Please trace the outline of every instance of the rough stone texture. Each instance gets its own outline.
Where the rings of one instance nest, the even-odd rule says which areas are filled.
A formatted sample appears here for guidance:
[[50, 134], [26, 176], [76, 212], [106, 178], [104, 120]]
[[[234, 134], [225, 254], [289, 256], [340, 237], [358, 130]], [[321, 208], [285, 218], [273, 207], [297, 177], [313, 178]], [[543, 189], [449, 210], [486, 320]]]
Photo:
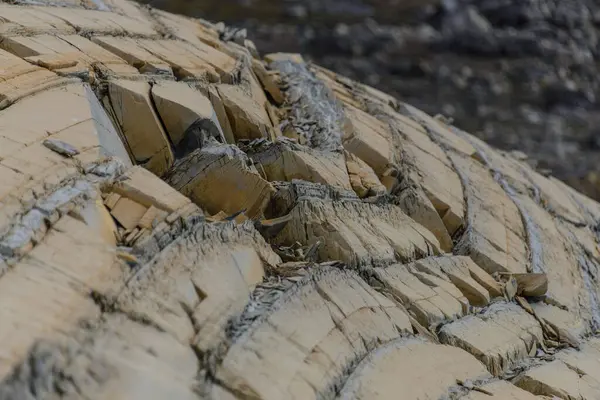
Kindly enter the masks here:
[[598, 31], [596, 3], [590, 0], [574, 0], [563, 2], [551, 0], [505, 1], [398, 1], [392, 3], [374, 0], [278, 1], [271, 0], [235, 1], [234, 6], [214, 0], [193, 2], [154, 0], [150, 4], [169, 10], [231, 23], [247, 31], [254, 42], [265, 52], [286, 50], [300, 52], [308, 59], [346, 76], [379, 88], [432, 114], [441, 112], [454, 118], [456, 125], [503, 149], [525, 151], [541, 168], [551, 168], [553, 173], [596, 199], [600, 198], [600, 169], [596, 162], [600, 149], [597, 139], [598, 103], [598, 82], [596, 71]]
[[[329, 386], [344, 378], [345, 370], [379, 343], [390, 341], [411, 330], [408, 316], [387, 299], [379, 295], [355, 274], [323, 267], [278, 295], [273, 303], [269, 304], [269, 293], [265, 293], [252, 305], [252, 309], [264, 310], [258, 317], [252, 316], [247, 321], [244, 314], [239, 319], [236, 335], [216, 372], [216, 377], [230, 389], [240, 394], [268, 399], [276, 399], [290, 393], [296, 398], [315, 398], [317, 394], [331, 390]], [[287, 359], [285, 363], [279, 362], [283, 356]], [[255, 314], [254, 310], [250, 309], [246, 311]]]
[[209, 99], [185, 84], [172, 82], [164, 82], [152, 87], [152, 98], [174, 148], [174, 153], [177, 158], [183, 157], [195, 149], [203, 147], [211, 137], [224, 144], [225, 138], [215, 111]]
[[157, 100], [151, 98], [151, 87], [147, 82], [119, 80], [109, 82], [109, 93], [110, 109], [115, 119], [115, 123], [119, 128], [133, 159], [158, 176], [164, 175], [172, 166], [174, 158], [171, 146], [158, 114], [154, 109], [152, 102]]
[[321, 260], [339, 259], [353, 266], [375, 265], [384, 265], [400, 260], [410, 260], [440, 253], [439, 244], [431, 233], [404, 214], [398, 207], [391, 205], [374, 205], [351, 201], [344, 202], [326, 201], [314, 198], [300, 199], [291, 212], [292, 219], [275, 239], [277, 244], [291, 244], [298, 241], [313, 245], [319, 242], [318, 255]]
[[267, 180], [262, 178], [253, 166], [248, 166], [249, 160], [245, 154], [236, 147], [231, 145], [213, 145], [194, 151], [177, 162], [166, 178], [168, 182], [210, 213], [215, 214], [221, 211], [231, 214], [244, 210], [248, 216], [253, 217], [262, 215], [274, 190]]
[[25, 0], [0, 5], [0, 35], [5, 63], [0, 90], [0, 202], [0, 399], [248, 399], [323, 399], [344, 398], [477, 399], [488, 396], [526, 400], [538, 395], [583, 399], [600, 399], [598, 328], [600, 324], [600, 205], [523, 163], [523, 155], [500, 153], [439, 117], [434, 118], [375, 89], [351, 81], [288, 53], [269, 54], [263, 61], [244, 31], [138, 6], [126, 0], [72, 0], [34, 5]]
[[400, 393], [407, 398], [415, 399], [424, 398], [441, 398], [446, 395], [458, 380], [480, 380], [488, 377], [488, 373], [480, 362], [465, 352], [453, 347], [423, 342], [413, 339], [395, 341], [374, 351], [361, 361], [340, 392], [339, 399], [365, 399], [382, 398], [381, 393]]
[[496, 303], [480, 314], [466, 317], [460, 320], [444, 326], [440, 332], [440, 337], [443, 343], [459, 346], [472, 354], [485, 364], [491, 373], [496, 376], [501, 374], [516, 363], [528, 357], [530, 353], [534, 351], [543, 338], [542, 330], [535, 318], [516, 305], [503, 303]]

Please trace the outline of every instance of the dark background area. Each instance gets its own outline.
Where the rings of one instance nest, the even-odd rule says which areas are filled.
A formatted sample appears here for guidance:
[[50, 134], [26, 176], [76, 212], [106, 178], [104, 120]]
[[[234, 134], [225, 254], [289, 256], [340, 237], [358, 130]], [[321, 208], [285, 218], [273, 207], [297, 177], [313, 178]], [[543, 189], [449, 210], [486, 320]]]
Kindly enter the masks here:
[[154, 7], [247, 29], [249, 38], [253, 40], [261, 53], [280, 51], [300, 52], [319, 64], [352, 78], [379, 88], [430, 113], [441, 113], [454, 119], [456, 125], [503, 149], [524, 151], [540, 169], [547, 170], [596, 199], [600, 199], [600, 81], [598, 63], [600, 52], [600, 0], [303, 0], [143, 0]]

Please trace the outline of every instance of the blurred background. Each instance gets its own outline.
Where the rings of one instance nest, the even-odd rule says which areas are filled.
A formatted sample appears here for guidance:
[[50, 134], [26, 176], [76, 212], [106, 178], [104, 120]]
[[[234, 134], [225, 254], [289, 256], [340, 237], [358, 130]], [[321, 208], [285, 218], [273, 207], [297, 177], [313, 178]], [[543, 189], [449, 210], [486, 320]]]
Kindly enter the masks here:
[[546, 170], [592, 197], [600, 200], [600, 124], [598, 63], [600, 59], [600, 0], [140, 0], [154, 7], [247, 29], [248, 37], [255, 42], [261, 54], [277, 51], [299, 52], [325, 67], [385, 91], [430, 113], [440, 113], [453, 118], [456, 125], [503, 149], [524, 151], [539, 170]]

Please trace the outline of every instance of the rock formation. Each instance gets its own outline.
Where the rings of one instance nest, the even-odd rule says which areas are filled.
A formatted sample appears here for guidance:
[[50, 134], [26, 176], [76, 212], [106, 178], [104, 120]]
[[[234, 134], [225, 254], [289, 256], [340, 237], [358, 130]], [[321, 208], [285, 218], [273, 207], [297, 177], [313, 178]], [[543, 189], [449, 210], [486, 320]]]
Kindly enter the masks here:
[[600, 205], [553, 178], [539, 174], [517, 157], [494, 149], [439, 117], [433, 117], [384, 93], [307, 62], [299, 55], [282, 53], [260, 56], [252, 42], [224, 34], [213, 24], [143, 7], [126, 0], [31, 2], [0, 3], [0, 56], [6, 63], [0, 77], [0, 399], [385, 399], [469, 399], [600, 398]]

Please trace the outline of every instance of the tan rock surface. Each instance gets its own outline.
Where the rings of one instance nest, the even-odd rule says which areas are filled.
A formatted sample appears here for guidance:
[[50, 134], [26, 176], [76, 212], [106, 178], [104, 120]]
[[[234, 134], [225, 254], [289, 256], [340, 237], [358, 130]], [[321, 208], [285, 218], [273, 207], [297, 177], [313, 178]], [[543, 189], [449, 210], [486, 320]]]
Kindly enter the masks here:
[[441, 281], [435, 282], [434, 276], [420, 273], [414, 269], [412, 265], [400, 265], [396, 264], [385, 268], [376, 268], [374, 272], [378, 280], [382, 282], [392, 296], [403, 304], [415, 317], [421, 324], [427, 327], [438, 324], [442, 322], [459, 318], [465, 315], [468, 309], [468, 301], [463, 297], [461, 292], [450, 283]]
[[343, 154], [331, 152], [320, 152], [288, 141], [284, 138], [268, 144], [258, 144], [255, 148], [246, 150], [251, 157], [258, 165], [259, 171], [265, 174], [269, 181], [290, 181], [297, 179], [344, 188], [351, 189], [349, 176]]
[[209, 138], [214, 138], [221, 143], [225, 142], [220, 124], [211, 102], [208, 98], [184, 83], [170, 82], [163, 82], [152, 87], [152, 98], [169, 137], [174, 148], [174, 153], [179, 159], [192, 151], [205, 145]]
[[524, 390], [505, 381], [496, 381], [481, 386], [480, 388], [486, 392], [471, 390], [467, 396], [462, 397], [463, 400], [490, 400], [490, 395], [499, 398], [509, 400], [535, 400], [539, 398]]
[[60, 2], [18, 0], [0, 5], [0, 235], [0, 399], [333, 399], [531, 399], [535, 398], [600, 399], [600, 235], [600, 205], [524, 163], [525, 156], [497, 151], [438, 116], [432, 117], [381, 92], [304, 61], [301, 55], [281, 53], [267, 55], [264, 60], [243, 31], [140, 6], [127, 0], [67, 0]]
[[158, 114], [154, 109], [151, 96], [151, 88], [148, 83], [140, 81], [130, 81], [120, 80], [109, 82], [109, 96], [112, 113], [130, 151], [133, 159], [136, 163], [140, 164], [158, 176], [164, 175], [172, 166], [174, 158], [170, 143]]
[[518, 362], [527, 358], [531, 351], [536, 348], [543, 339], [542, 329], [536, 319], [514, 304], [506, 303], [495, 303], [481, 314], [470, 316], [443, 326], [439, 334], [443, 343], [459, 346], [472, 354], [485, 364], [493, 375], [498, 376]]
[[335, 202], [310, 198], [298, 202], [291, 212], [292, 219], [275, 239], [278, 244], [291, 244], [298, 241], [313, 245], [321, 241], [318, 251], [320, 260], [337, 259], [354, 266], [384, 263], [392, 263], [398, 260], [407, 260], [440, 253], [439, 244], [432, 234], [409, 218], [397, 207], [389, 205], [376, 206], [355, 201]]
[[345, 384], [339, 396], [340, 399], [393, 399], [401, 393], [403, 399], [412, 399], [443, 398], [451, 387], [455, 386], [457, 380], [475, 380], [488, 377], [488, 373], [483, 365], [468, 353], [453, 347], [433, 344], [412, 339], [395, 341], [379, 348], [370, 354], [361, 362]]
[[570, 368], [561, 361], [557, 360], [550, 363], [531, 369], [518, 379], [516, 385], [534, 394], [552, 397], [556, 397], [560, 399], [596, 399], [600, 394], [600, 383], [586, 375], [580, 376], [577, 371]]
[[268, 138], [273, 136], [273, 130], [271, 121], [264, 106], [248, 95], [243, 89], [238, 86], [228, 85], [219, 85], [218, 92], [225, 109], [235, 137], [237, 140], [244, 139]]
[[248, 167], [248, 157], [236, 147], [231, 145], [223, 145], [221, 146], [209, 146], [204, 149], [195, 151], [176, 163], [166, 179], [174, 187], [189, 197], [201, 207], [211, 214], [215, 214], [222, 210], [228, 214], [232, 214], [245, 210], [246, 214], [252, 218], [261, 216], [264, 212], [271, 195], [274, 191], [273, 187], [264, 179], [259, 174], [254, 167]]
[[[295, 398], [315, 398], [320, 391], [332, 390], [328, 386], [344, 376], [345, 366], [368, 352], [370, 343], [387, 342], [410, 330], [409, 317], [388, 300], [380, 296], [354, 273], [325, 268], [300, 281], [282, 293], [262, 316], [249, 326], [240, 326], [239, 338], [229, 348], [217, 370], [217, 376], [230, 389], [241, 394], [268, 399], [276, 399], [290, 394]], [[286, 363], [279, 363], [282, 357], [286, 358]], [[259, 301], [255, 307], [262, 307]]]

